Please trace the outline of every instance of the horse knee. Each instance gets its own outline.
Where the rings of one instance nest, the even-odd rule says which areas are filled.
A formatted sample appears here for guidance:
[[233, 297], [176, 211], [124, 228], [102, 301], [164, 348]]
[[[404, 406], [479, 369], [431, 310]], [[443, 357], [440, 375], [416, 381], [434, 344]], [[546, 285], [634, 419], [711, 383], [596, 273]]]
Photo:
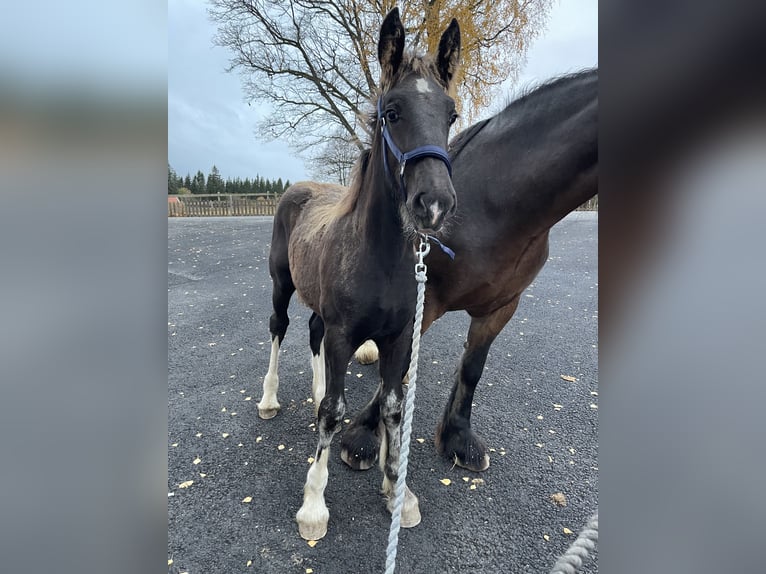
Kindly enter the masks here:
[[280, 345], [284, 338], [289, 324], [289, 317], [285, 314], [282, 315], [275, 313], [271, 315], [269, 326], [272, 337], [278, 337]]

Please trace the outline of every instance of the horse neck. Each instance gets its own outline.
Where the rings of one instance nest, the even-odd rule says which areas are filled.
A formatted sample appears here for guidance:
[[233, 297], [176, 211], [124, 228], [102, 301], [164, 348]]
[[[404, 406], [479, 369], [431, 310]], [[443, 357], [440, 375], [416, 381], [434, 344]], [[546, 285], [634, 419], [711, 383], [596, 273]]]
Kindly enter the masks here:
[[565, 216], [597, 193], [598, 142], [597, 119], [597, 98], [583, 96], [579, 101], [567, 103], [567, 110], [561, 110], [557, 118], [553, 112], [546, 117], [524, 116], [524, 110], [519, 111], [520, 117], [511, 119], [512, 128], [495, 127], [499, 134], [487, 146], [502, 150], [500, 157], [506, 157], [511, 163], [516, 158], [525, 157], [524, 162], [511, 168], [500, 181], [496, 192], [498, 201], [514, 200], [513, 209], [501, 211], [514, 219], [513, 226], [528, 226], [530, 233], [544, 232]]
[[398, 196], [399, 190], [394, 190], [391, 178], [384, 172], [382, 155], [383, 149], [374, 149], [369, 160], [371, 164], [362, 176], [361, 190], [354, 214], [354, 227], [368, 249], [374, 251], [374, 255], [380, 264], [394, 265], [401, 262], [410, 250], [403, 231]]

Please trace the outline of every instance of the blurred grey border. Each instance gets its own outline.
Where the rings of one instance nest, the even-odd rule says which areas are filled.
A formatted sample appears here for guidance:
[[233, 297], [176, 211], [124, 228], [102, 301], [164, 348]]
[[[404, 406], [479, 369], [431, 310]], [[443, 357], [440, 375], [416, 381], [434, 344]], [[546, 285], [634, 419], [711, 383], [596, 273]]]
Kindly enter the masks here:
[[[6, 572], [36, 572], [54, 566], [58, 572], [147, 572], [164, 564], [166, 547], [166, 211], [166, 5], [142, 0], [123, 4], [88, 2], [17, 4], [7, 11], [0, 43], [1, 288], [0, 367], [0, 560]], [[764, 473], [762, 367], [766, 326], [764, 247], [766, 128], [764, 120], [764, 3], [737, 1], [610, 2], [601, 4], [601, 181], [600, 198], [601, 388], [601, 541], [598, 560], [606, 573], [759, 571], [766, 503], [761, 491]]]
[[7, 572], [39, 572], [53, 568], [65, 573], [162, 571], [166, 553], [166, 204], [167, 106], [167, 5], [146, 0], [118, 4], [75, 0], [64, 3], [18, 3], [4, 7], [4, 24], [0, 42], [0, 248], [2, 267], [0, 285], [0, 457], [0, 570]]

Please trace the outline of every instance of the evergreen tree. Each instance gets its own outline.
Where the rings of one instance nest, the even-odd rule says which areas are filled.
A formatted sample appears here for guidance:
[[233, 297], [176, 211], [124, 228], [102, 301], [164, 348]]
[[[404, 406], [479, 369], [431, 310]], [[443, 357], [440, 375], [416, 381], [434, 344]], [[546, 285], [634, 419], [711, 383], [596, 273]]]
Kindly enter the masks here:
[[168, 194], [177, 194], [179, 185], [178, 184], [178, 178], [175, 171], [168, 162]]
[[217, 167], [213, 165], [207, 179], [206, 188], [206, 193], [211, 194], [215, 194], [224, 192], [222, 177], [221, 179], [220, 173]]
[[184, 187], [188, 189], [191, 189], [191, 179], [189, 174], [187, 172], [187, 174], [184, 179], [183, 186]]
[[282, 194], [284, 191], [284, 185], [282, 180], [280, 176], [277, 181], [276, 184], [275, 193], [278, 194]]
[[190, 188], [193, 194], [205, 194], [206, 190], [205, 177], [202, 171], [198, 171], [192, 180]]

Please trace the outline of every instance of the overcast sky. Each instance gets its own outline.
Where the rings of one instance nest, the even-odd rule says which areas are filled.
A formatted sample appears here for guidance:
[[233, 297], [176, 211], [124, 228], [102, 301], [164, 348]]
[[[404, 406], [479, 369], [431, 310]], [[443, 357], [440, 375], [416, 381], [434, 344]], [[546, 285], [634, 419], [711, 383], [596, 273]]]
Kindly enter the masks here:
[[[168, 0], [168, 160], [179, 175], [194, 174], [200, 168], [206, 175], [214, 163], [225, 178], [262, 176], [271, 179], [281, 178], [293, 182], [310, 178], [302, 160], [282, 141], [267, 142], [256, 139], [254, 133], [261, 106], [246, 105], [238, 74], [225, 72], [229, 56], [226, 50], [212, 45], [215, 26], [207, 17], [207, 3], [197, 0]], [[544, 31], [529, 50], [527, 62], [515, 87], [507, 85], [486, 115], [502, 108], [506, 97], [522, 87], [543, 81], [553, 76], [598, 65], [598, 0], [554, 0], [554, 6]]]

